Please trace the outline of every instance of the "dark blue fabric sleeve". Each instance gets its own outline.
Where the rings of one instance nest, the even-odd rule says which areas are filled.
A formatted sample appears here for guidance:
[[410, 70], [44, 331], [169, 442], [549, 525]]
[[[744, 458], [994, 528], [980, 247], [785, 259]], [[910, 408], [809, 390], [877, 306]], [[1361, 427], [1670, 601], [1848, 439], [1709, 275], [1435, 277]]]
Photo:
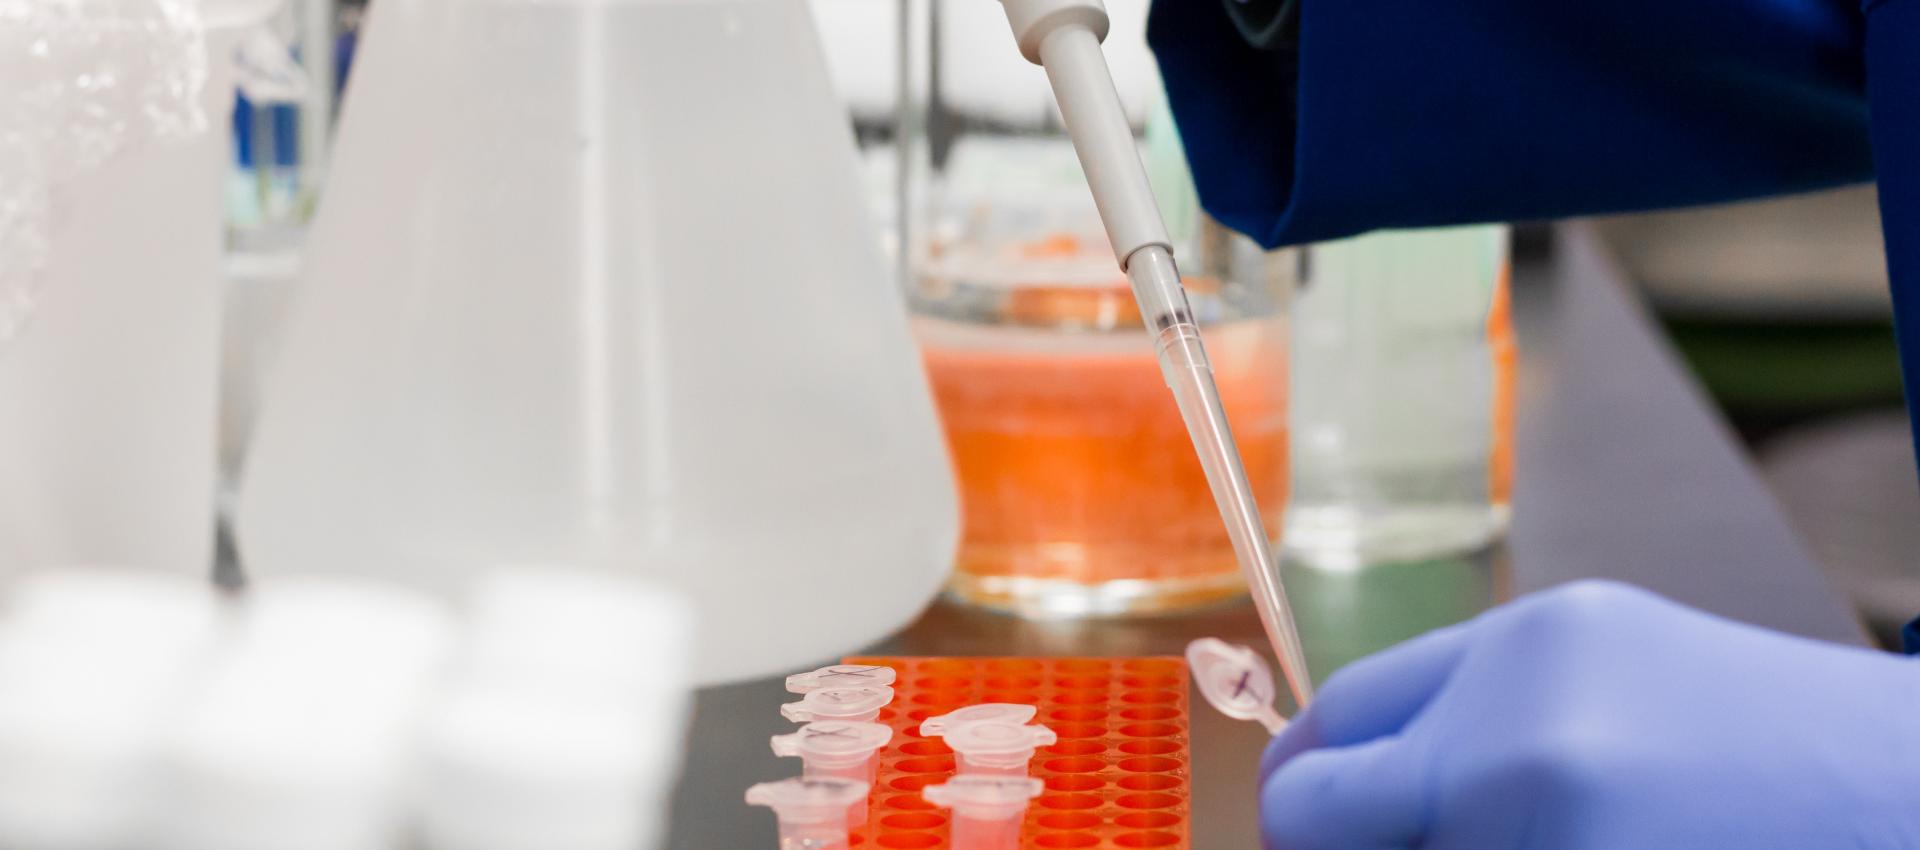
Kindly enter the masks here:
[[1877, 175], [1908, 406], [1920, 430], [1920, 0], [1572, 0], [1297, 0], [1291, 39], [1256, 48], [1236, 28], [1218, 0], [1155, 0], [1149, 32], [1203, 202], [1214, 216], [1271, 247], [1343, 236], [1376, 228], [1527, 219], [1689, 205], [1792, 192], [1872, 179]]
[[1872, 133], [1879, 184], [1878, 189], [1909, 413], [1916, 430], [1916, 456], [1920, 456], [1920, 0], [1885, 0], [1868, 4], [1866, 49], [1872, 121]]
[[1216, 218], [1270, 246], [1326, 239], [1382, 227], [1526, 219], [1704, 203], [1859, 182], [1872, 176], [1862, 64], [1863, 20], [1855, 0], [1299, 0], [1294, 42], [1262, 50], [1249, 45], [1218, 0], [1157, 0], [1149, 31], [1203, 201]]

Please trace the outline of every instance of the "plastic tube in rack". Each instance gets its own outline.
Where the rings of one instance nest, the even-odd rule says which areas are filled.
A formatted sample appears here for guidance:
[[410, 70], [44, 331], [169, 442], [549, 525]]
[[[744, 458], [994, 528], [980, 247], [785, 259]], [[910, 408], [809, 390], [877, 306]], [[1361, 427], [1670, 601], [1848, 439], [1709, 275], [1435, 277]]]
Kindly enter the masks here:
[[779, 822], [780, 850], [846, 850], [849, 845], [849, 810], [853, 805], [866, 797], [870, 786], [866, 783], [847, 779], [803, 777], [754, 785], [744, 794], [747, 804], [772, 808]]
[[809, 722], [819, 720], [834, 720], [860, 722], [871, 722], [877, 718], [879, 711], [893, 701], [894, 691], [889, 687], [862, 686], [825, 688], [806, 693], [800, 702], [785, 704], [780, 709], [782, 715], [793, 722]]
[[785, 681], [786, 688], [790, 693], [803, 694], [828, 687], [857, 687], [864, 686], [887, 687], [893, 685], [897, 677], [897, 671], [890, 667], [879, 665], [859, 665], [843, 664], [829, 666], [805, 673], [788, 676]]
[[929, 803], [952, 810], [949, 850], [1019, 850], [1023, 817], [1030, 800], [1042, 793], [1043, 783], [1038, 778], [968, 775], [956, 776], [945, 784], [926, 787], [921, 793]]
[[[893, 739], [893, 729], [878, 723], [838, 721], [819, 721], [804, 725], [796, 732], [771, 738], [772, 752], [781, 757], [800, 757], [803, 761], [803, 776], [815, 778], [839, 778], [874, 783], [877, 766], [876, 752]], [[866, 821], [865, 798], [856, 803], [850, 818], [856, 826]]]
[[941, 715], [925, 719], [919, 727], [922, 735], [945, 735], [950, 731], [976, 722], [995, 721], [1022, 725], [1033, 721], [1038, 711], [1036, 706], [1007, 703], [986, 703], [966, 707]]
[[958, 769], [961, 774], [1025, 776], [1036, 748], [1058, 742], [1057, 734], [1044, 726], [1020, 724], [995, 720], [963, 724], [943, 735], [946, 745], [958, 754]]

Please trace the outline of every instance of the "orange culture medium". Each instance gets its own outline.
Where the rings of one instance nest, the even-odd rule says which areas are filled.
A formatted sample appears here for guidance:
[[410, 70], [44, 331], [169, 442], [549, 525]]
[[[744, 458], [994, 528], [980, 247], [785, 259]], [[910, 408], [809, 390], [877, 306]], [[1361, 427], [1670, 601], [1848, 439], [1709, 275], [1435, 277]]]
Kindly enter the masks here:
[[[1145, 334], [1139, 332], [1139, 346], [1033, 347], [947, 346], [929, 334], [924, 347], [927, 369], [940, 409], [961, 492], [965, 531], [957, 568], [962, 574], [1061, 580], [1089, 585], [1122, 579], [1171, 580], [1222, 577], [1230, 589], [1238, 570], [1232, 547], [1182, 420]], [[1205, 333], [1225, 407], [1270, 533], [1277, 534], [1286, 494], [1285, 339], [1273, 320], [1255, 319], [1209, 327]], [[1015, 332], [1067, 338], [1068, 333], [1034, 330]]]

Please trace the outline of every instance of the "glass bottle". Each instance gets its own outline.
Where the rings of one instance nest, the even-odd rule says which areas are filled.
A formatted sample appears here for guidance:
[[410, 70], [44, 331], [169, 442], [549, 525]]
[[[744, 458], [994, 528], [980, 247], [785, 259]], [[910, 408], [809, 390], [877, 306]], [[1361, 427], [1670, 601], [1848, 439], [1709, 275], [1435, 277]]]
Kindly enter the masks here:
[[1508, 309], [1508, 229], [1502, 225], [1384, 232], [1312, 247], [1310, 280], [1295, 300], [1292, 352], [1292, 494], [1284, 535], [1286, 554], [1304, 563], [1337, 568], [1448, 557], [1480, 549], [1503, 534], [1510, 514], [1514, 349]]

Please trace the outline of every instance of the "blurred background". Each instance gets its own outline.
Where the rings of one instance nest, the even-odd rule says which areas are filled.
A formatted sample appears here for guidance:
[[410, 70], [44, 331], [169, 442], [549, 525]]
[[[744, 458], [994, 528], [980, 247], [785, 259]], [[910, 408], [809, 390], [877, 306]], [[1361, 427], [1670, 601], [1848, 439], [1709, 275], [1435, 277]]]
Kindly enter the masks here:
[[[1890, 635], [1920, 604], [1920, 499], [1903, 408], [1874, 193], [1870, 185], [1794, 198], [1603, 219], [1600, 231], [1696, 376], [1754, 459], [1813, 553], [1880, 636]], [[899, 3], [888, 0], [811, 0], [829, 63], [863, 152], [873, 210], [905, 279], [911, 234], [901, 218], [915, 169], [953, 170], [952, 184], [983, 183], [991, 173], [1031, 194], [1036, 186], [1070, 196], [1080, 191], [1071, 161], [1046, 165], [1044, 157], [1010, 160], [990, 144], [966, 145], [965, 139], [1059, 133], [1038, 70], [966, 58], [995, 51], [1004, 35], [994, 15], [958, 15], [953, 2]], [[254, 104], [243, 90], [234, 114], [234, 161], [228, 176], [229, 245], [222, 455], [230, 475], [243, 455], [263, 364], [271, 360], [273, 332], [298, 273], [305, 228], [326, 182], [328, 133], [353, 62], [367, 8], [364, 0], [295, 0], [270, 23], [313, 83], [297, 98]], [[1119, 24], [1108, 51], [1124, 91], [1141, 96], [1127, 106], [1144, 127], [1154, 110], [1155, 74], [1140, 30], [1146, 0], [1110, 3]], [[1545, 225], [1520, 225], [1513, 249], [1524, 256], [1553, 250]], [[1197, 215], [1192, 199], [1155, 178], [1173, 218]], [[1006, 179], [1009, 160], [1029, 173]]]

